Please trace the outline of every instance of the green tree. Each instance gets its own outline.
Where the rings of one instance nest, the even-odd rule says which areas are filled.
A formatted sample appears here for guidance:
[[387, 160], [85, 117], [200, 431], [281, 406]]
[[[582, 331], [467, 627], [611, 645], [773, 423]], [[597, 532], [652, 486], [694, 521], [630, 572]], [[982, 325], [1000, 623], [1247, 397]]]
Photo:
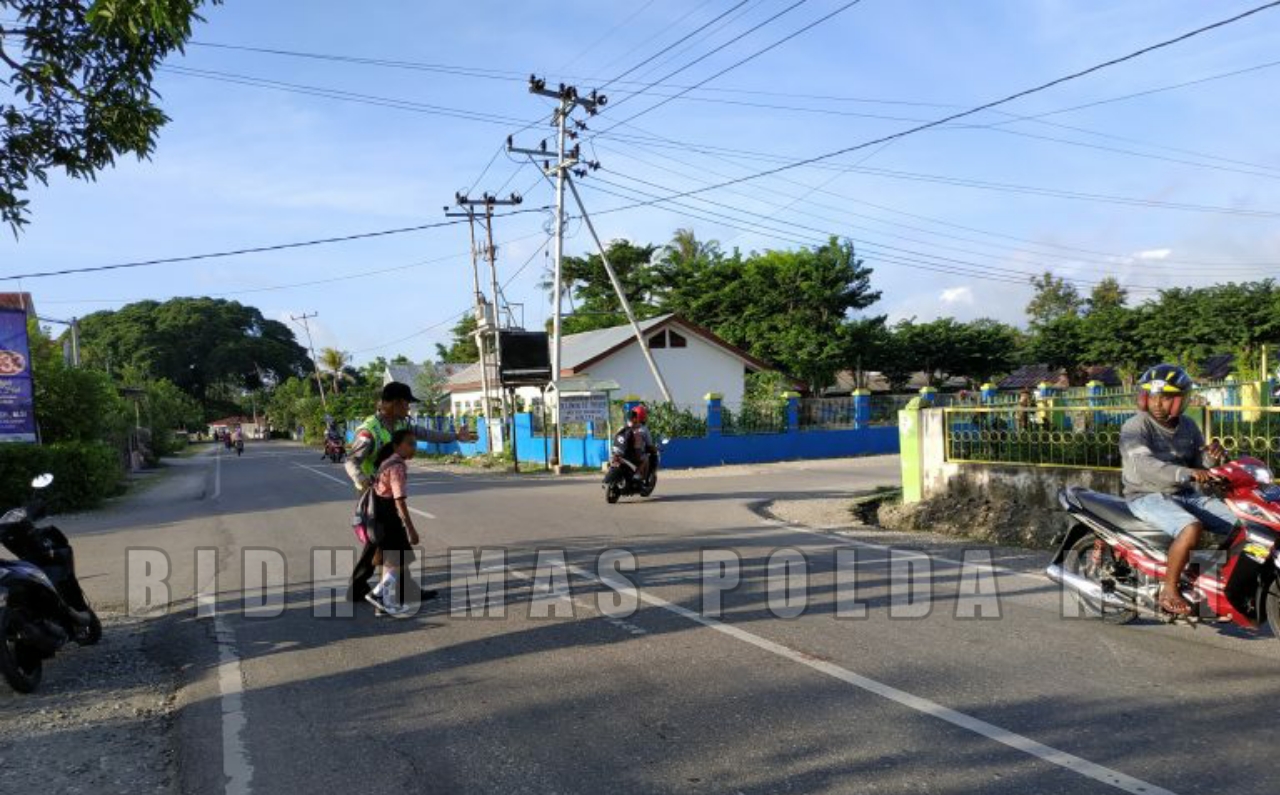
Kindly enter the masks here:
[[127, 305], [118, 310], [92, 313], [81, 320], [82, 359], [89, 366], [117, 374], [132, 366], [147, 381], [166, 379], [200, 402], [208, 412], [235, 411], [244, 392], [310, 372], [311, 364], [305, 349], [298, 344], [291, 330], [281, 322], [264, 318], [258, 309], [227, 300], [207, 298], [175, 298], [162, 303], [147, 301]]
[[[562, 333], [571, 334], [625, 324], [627, 319], [600, 257], [598, 253], [583, 257], [565, 257], [562, 264], [562, 283], [569, 296], [572, 313], [562, 319]], [[614, 240], [605, 251], [636, 317], [642, 319], [662, 313], [655, 302], [656, 293], [660, 288], [655, 270], [651, 265], [656, 249], [653, 245], [640, 246], [626, 240]], [[541, 285], [551, 295], [555, 291], [552, 275], [546, 274]]]
[[1141, 327], [1148, 321], [1149, 309], [1145, 307], [1131, 309], [1117, 305], [1093, 309], [1085, 316], [1079, 326], [1081, 347], [1078, 353], [1080, 364], [1111, 366], [1126, 386], [1132, 386], [1143, 369], [1151, 363], [1152, 354], [1142, 338]]
[[1038, 326], [1028, 339], [1023, 353], [1027, 363], [1042, 364], [1055, 369], [1061, 368], [1067, 371], [1069, 381], [1074, 385], [1083, 384], [1087, 379], [1082, 355], [1085, 347], [1085, 323], [1077, 314], [1065, 314]]
[[1086, 307], [1089, 313], [1124, 307], [1128, 298], [1128, 291], [1120, 285], [1117, 279], [1109, 276], [1097, 283], [1092, 289], [1086, 303]]
[[1076, 287], [1064, 279], [1046, 271], [1043, 275], [1030, 277], [1035, 294], [1026, 307], [1026, 312], [1033, 326], [1045, 325], [1062, 317], [1078, 315], [1084, 304]]
[[682, 312], [695, 322], [706, 325], [728, 341], [779, 367], [817, 391], [831, 384], [837, 371], [851, 365], [857, 336], [850, 327], [852, 314], [873, 305], [881, 295], [870, 287], [871, 272], [856, 255], [852, 243], [833, 238], [821, 246], [791, 251], [767, 251], [742, 258], [736, 255], [697, 265], [698, 273], [679, 277], [669, 295], [666, 310]]
[[412, 387], [415, 394], [423, 403], [423, 408], [429, 413], [434, 413], [447, 392], [446, 387], [446, 379], [443, 374], [434, 363], [429, 361], [422, 364]]
[[42, 441], [46, 443], [102, 441], [123, 444], [133, 419], [133, 411], [119, 395], [115, 386], [104, 373], [88, 369], [70, 367], [65, 364], [61, 347], [33, 321], [29, 323], [29, 332], [35, 413]]
[[29, 200], [22, 197], [32, 179], [45, 185], [51, 170], [58, 169], [77, 179], [91, 179], [125, 153], [147, 158], [153, 151], [158, 131], [169, 119], [157, 105], [152, 83], [155, 69], [170, 53], [181, 50], [205, 0], [3, 0], [0, 5], [0, 67], [7, 68], [8, 101], [0, 97], [0, 116], [5, 124], [0, 150], [0, 218], [17, 232], [27, 221]]
[[354, 380], [353, 376], [346, 372], [347, 367], [351, 360], [351, 356], [346, 352], [331, 347], [321, 348], [318, 364], [321, 372], [329, 375], [332, 380], [332, 394], [336, 395], [341, 392], [340, 384], [342, 380]]
[[[438, 360], [443, 363], [473, 363], [478, 362], [480, 357], [475, 335], [479, 323], [473, 313], [468, 312], [451, 328], [452, 342], [448, 348], [441, 344], [436, 344]], [[411, 363], [406, 358], [404, 364]]]

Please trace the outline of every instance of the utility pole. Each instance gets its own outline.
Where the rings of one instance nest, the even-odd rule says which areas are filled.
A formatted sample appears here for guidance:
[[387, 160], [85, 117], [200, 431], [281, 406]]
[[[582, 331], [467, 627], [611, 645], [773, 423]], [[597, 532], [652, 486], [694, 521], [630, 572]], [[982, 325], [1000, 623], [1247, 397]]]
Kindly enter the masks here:
[[323, 381], [318, 366], [318, 360], [315, 353], [313, 341], [309, 326], [309, 319], [317, 317], [319, 313], [314, 312], [298, 316], [290, 316], [293, 321], [303, 326], [308, 338], [308, 345], [313, 362], [313, 367], [320, 393], [322, 407], [327, 414], [328, 412]]
[[[551, 356], [552, 384], [556, 393], [553, 415], [556, 443], [552, 465], [559, 474], [562, 443], [558, 384], [561, 372], [561, 345], [563, 234], [565, 225], [564, 202], [564, 190], [567, 171], [580, 161], [580, 149], [576, 144], [571, 152], [566, 151], [567, 138], [577, 138], [577, 132], [569, 129], [572, 113], [580, 107], [593, 117], [607, 102], [607, 97], [594, 91], [587, 97], [580, 96], [576, 87], [560, 84], [556, 90], [548, 88], [545, 80], [531, 75], [529, 83], [530, 93], [555, 99], [559, 102], [551, 117], [551, 125], [557, 129], [557, 144], [554, 152], [548, 151], [545, 139], [538, 150], [516, 148], [512, 136], [507, 137], [507, 151], [543, 159], [543, 172], [549, 177], [555, 174], [556, 202], [556, 221], [554, 253], [553, 341]], [[573, 121], [578, 130], [585, 130], [585, 124]], [[554, 166], [549, 159], [553, 154], [555, 158]]]
[[[476, 335], [481, 357], [482, 385], [486, 415], [489, 419], [490, 396], [489, 359], [486, 337], [492, 332], [492, 356], [494, 363], [494, 385], [496, 389], [499, 408], [500, 427], [507, 428], [507, 398], [501, 382], [501, 362], [500, 333], [503, 326], [501, 319], [501, 298], [496, 269], [497, 248], [494, 243], [492, 226], [494, 207], [519, 205], [524, 199], [513, 192], [508, 199], [500, 199], [486, 192], [480, 199], [472, 199], [461, 193], [456, 193], [455, 204], [463, 208], [463, 212], [451, 213], [445, 208], [446, 217], [466, 217], [470, 220], [473, 270], [473, 285], [476, 297], [478, 325]], [[480, 287], [479, 270], [479, 257], [482, 252], [489, 263], [492, 294], [491, 304], [487, 302]], [[475, 237], [476, 207], [484, 207], [484, 222], [487, 242], [483, 249], [477, 246]], [[491, 450], [495, 448], [491, 422], [490, 442]], [[487, 303], [491, 308], [491, 313], [485, 309]], [[514, 439], [514, 427], [511, 432]]]
[[77, 368], [81, 365], [79, 346], [79, 329], [78, 318], [73, 317], [69, 321], [37, 316], [37, 320], [41, 322], [58, 324], [68, 326], [70, 333], [70, 343], [69, 354], [64, 346], [64, 356], [71, 366]]

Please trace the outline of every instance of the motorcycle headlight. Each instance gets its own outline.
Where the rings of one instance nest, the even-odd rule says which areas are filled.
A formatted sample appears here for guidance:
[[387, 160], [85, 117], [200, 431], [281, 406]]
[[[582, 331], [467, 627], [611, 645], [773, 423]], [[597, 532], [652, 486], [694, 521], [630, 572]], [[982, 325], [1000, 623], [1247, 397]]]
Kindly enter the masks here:
[[1246, 464], [1241, 467], [1250, 474], [1259, 485], [1268, 485], [1274, 483], [1274, 476], [1270, 469], [1264, 465], [1256, 464]]

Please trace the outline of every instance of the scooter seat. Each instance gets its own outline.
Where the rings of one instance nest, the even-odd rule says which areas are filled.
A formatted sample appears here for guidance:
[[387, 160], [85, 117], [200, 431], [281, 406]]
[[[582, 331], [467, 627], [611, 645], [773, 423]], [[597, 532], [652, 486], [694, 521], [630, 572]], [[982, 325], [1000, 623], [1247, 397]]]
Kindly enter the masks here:
[[1168, 549], [1173, 539], [1159, 529], [1144, 522], [1132, 513], [1126, 499], [1081, 488], [1069, 488], [1067, 492], [1069, 500], [1085, 512], [1132, 537], [1150, 548], [1163, 551]]

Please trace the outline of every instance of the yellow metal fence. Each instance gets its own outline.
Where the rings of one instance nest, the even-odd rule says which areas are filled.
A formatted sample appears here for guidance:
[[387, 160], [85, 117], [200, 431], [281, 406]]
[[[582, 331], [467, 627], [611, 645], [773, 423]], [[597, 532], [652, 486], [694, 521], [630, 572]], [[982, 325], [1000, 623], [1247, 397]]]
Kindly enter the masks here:
[[[1052, 407], [1021, 407], [944, 408], [946, 461], [957, 463], [993, 463], [1029, 466], [1116, 470], [1120, 468], [1119, 435], [1122, 424], [1135, 414], [1135, 408], [1103, 408]], [[1217, 440], [1235, 456], [1249, 455], [1262, 459], [1274, 470], [1280, 467], [1280, 406], [1225, 406], [1221, 407], [1192, 407], [1187, 414], [1201, 425], [1207, 440]]]

